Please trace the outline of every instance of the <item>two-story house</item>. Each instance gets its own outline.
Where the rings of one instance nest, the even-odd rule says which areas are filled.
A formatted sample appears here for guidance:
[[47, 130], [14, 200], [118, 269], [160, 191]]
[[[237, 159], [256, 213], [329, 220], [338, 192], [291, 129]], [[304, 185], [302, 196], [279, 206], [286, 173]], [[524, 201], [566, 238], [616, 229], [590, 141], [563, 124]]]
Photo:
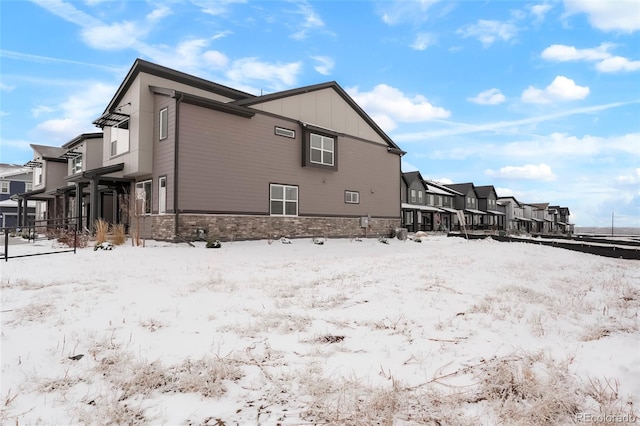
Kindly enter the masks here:
[[563, 207], [556, 205], [552, 206], [549, 206], [548, 209], [552, 217], [553, 223], [552, 232], [564, 234], [573, 232], [573, 226], [570, 222], [570, 212], [568, 207]]
[[33, 151], [33, 159], [27, 162], [24, 166], [32, 169], [32, 185], [31, 190], [15, 195], [11, 198], [16, 200], [18, 204], [18, 226], [23, 226], [29, 223], [28, 214], [28, 207], [30, 203], [35, 201], [35, 221], [44, 221], [60, 217], [62, 208], [55, 193], [58, 188], [65, 184], [64, 179], [67, 169], [67, 160], [64, 156], [66, 150], [59, 147], [31, 144]]
[[480, 216], [480, 224], [481, 228], [495, 231], [504, 230], [505, 228], [505, 214], [498, 209], [498, 197], [493, 185], [486, 185], [484, 186], [477, 186], [475, 187], [478, 198], [478, 209], [486, 213], [486, 214]]
[[[473, 184], [474, 183], [462, 183], [460, 184], [448, 184], [444, 186], [455, 191], [463, 195], [457, 195], [455, 198], [455, 209], [463, 211], [465, 223], [464, 224], [468, 230], [475, 230], [480, 228], [481, 217], [488, 214], [478, 209], [479, 204], [478, 195]], [[459, 225], [457, 216], [454, 220], [457, 229], [461, 229]]]
[[427, 183], [422, 177], [419, 171], [406, 172], [402, 174], [402, 206], [403, 225], [409, 232], [424, 231], [434, 231], [436, 220], [439, 221], [438, 213], [443, 212], [440, 208], [436, 207], [433, 202], [429, 203], [429, 191]]
[[516, 198], [512, 196], [506, 197], [499, 197], [497, 202], [505, 207], [506, 230], [512, 232], [528, 232], [527, 223], [531, 223], [531, 219], [526, 219], [524, 216], [524, 210], [523, 203], [519, 202]]
[[138, 59], [134, 64], [103, 113], [94, 123], [104, 131], [101, 167], [82, 171], [88, 180], [90, 197], [97, 204], [100, 185], [128, 185], [130, 197], [127, 209], [120, 208], [120, 216], [128, 212], [130, 224], [144, 236], [164, 240], [191, 238], [202, 233], [218, 238], [258, 239], [278, 235], [297, 237], [318, 235], [347, 236], [363, 233], [386, 234], [401, 225], [400, 195], [401, 181], [400, 158], [404, 153], [335, 81], [259, 96], [253, 95]]
[[547, 234], [552, 232], [552, 225], [553, 221], [549, 212], [549, 203], [533, 203], [530, 205], [534, 207], [534, 220], [538, 221], [539, 228], [539, 232], [543, 234]]
[[[32, 174], [31, 170], [19, 165], [1, 164], [0, 169], [0, 226], [13, 228], [18, 226], [18, 202], [10, 198], [20, 193], [31, 191], [32, 187]], [[35, 201], [30, 201], [26, 207], [25, 212], [27, 213], [28, 223], [34, 222], [35, 214]]]
[[455, 197], [464, 195], [443, 185], [426, 179], [425, 184], [427, 188], [427, 206], [437, 207], [441, 211], [433, 213], [433, 220], [434, 230], [439, 231], [447, 231], [451, 230], [452, 225], [457, 214], [457, 210], [455, 208]]

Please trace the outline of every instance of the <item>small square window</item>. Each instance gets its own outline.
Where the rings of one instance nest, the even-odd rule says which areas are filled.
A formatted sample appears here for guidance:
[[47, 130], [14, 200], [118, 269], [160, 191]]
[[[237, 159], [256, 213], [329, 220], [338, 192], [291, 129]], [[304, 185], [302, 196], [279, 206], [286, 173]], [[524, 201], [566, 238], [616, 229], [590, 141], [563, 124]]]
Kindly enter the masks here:
[[6, 181], [2, 181], [0, 184], [0, 193], [4, 193], [5, 194], [10, 192], [10, 182]]
[[270, 184], [270, 214], [278, 216], [298, 216], [298, 187], [296, 186], [274, 184]]
[[349, 190], [345, 191], [345, 203], [352, 204], [359, 204], [359, 192], [355, 191], [347, 191]]

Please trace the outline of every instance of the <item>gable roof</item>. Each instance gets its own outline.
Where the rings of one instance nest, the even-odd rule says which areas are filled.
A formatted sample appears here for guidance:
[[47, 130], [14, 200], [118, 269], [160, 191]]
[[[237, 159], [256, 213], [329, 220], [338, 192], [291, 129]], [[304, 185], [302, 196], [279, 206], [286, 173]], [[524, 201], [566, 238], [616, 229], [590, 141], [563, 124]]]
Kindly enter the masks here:
[[477, 197], [477, 192], [475, 192], [475, 188], [473, 184], [474, 183], [468, 182], [470, 183], [452, 184], [443, 185], [460, 193], [460, 195], [464, 195], [468, 194], [470, 190], [473, 190]]
[[409, 187], [416, 179], [418, 179], [422, 182], [424, 181], [419, 171], [412, 171], [410, 172], [403, 172], [402, 175], [406, 182]]
[[483, 186], [475, 186], [476, 192], [479, 198], [488, 198], [491, 193], [493, 193], [497, 200], [497, 194], [494, 187], [491, 185], [487, 185]]
[[539, 209], [540, 210], [545, 210], [549, 207], [549, 203], [531, 203], [530, 205]]
[[499, 197], [498, 200], [501, 201], [508, 201], [513, 200], [520, 208], [521, 204], [515, 197], [511, 196], [507, 196], [505, 197]]
[[429, 192], [450, 196], [457, 195], [461, 196], [465, 194], [463, 194], [457, 191], [447, 187], [442, 184], [437, 183], [429, 180], [425, 180], [425, 184], [427, 185]]
[[198, 77], [169, 68], [137, 58], [113, 97], [105, 109], [103, 114], [109, 112], [113, 112], [118, 106], [120, 102], [134, 81], [138, 74], [145, 73], [184, 84], [236, 100], [244, 99], [254, 97], [254, 95], [244, 92]]
[[406, 152], [402, 150], [395, 143], [347, 93], [338, 83], [334, 81], [328, 82], [292, 89], [255, 97], [240, 99], [232, 102], [233, 104], [241, 106], [248, 106], [280, 99], [320, 90], [331, 89], [335, 90], [343, 99], [388, 145], [390, 150], [403, 156]]

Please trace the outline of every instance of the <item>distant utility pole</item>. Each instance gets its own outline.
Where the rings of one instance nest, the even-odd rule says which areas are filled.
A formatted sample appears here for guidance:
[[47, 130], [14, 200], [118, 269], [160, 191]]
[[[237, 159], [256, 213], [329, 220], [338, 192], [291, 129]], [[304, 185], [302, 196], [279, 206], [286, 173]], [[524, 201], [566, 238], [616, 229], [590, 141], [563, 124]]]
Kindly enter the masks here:
[[614, 213], [612, 210], [612, 214], [611, 231], [611, 235], [613, 238], [614, 234]]

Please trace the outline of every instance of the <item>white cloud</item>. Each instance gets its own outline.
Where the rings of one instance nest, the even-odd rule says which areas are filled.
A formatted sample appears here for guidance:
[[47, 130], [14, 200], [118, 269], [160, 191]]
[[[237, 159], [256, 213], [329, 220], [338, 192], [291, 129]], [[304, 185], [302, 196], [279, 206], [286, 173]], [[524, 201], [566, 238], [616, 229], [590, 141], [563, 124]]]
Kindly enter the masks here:
[[593, 61], [605, 59], [611, 57], [611, 54], [607, 51], [616, 45], [609, 43], [603, 43], [596, 48], [578, 49], [572, 46], [557, 44], [552, 45], [544, 49], [540, 56], [545, 60], [562, 62], [567, 61], [578, 61], [580, 60]]
[[38, 117], [41, 114], [45, 113], [45, 114], [53, 112], [57, 109], [56, 108], [44, 105], [41, 105], [31, 109], [31, 112], [34, 117]]
[[541, 52], [541, 57], [546, 60], [559, 62], [572, 61], [589, 61], [596, 62], [596, 69], [601, 72], [620, 72], [624, 71], [629, 72], [640, 69], [640, 61], [632, 61], [624, 57], [613, 55], [608, 51], [616, 46], [611, 43], [603, 43], [596, 48], [578, 49], [572, 46], [555, 44], [548, 47]]
[[216, 16], [221, 15], [225, 13], [229, 10], [229, 6], [239, 3], [245, 3], [245, 0], [218, 0], [214, 1], [206, 0], [198, 1], [200, 0], [191, 0], [191, 3], [199, 7], [203, 13]]
[[637, 156], [640, 161], [640, 133], [633, 133], [620, 136], [602, 137], [587, 135], [579, 137], [557, 132], [548, 136], [529, 141], [507, 143], [501, 150], [501, 153], [508, 157], [534, 158], [538, 156], [550, 156], [556, 158], [594, 157], [606, 153], [622, 153]]
[[483, 105], [496, 105], [501, 103], [505, 101], [505, 96], [501, 93], [499, 89], [493, 88], [488, 90], [487, 90], [480, 93], [476, 96], [472, 98], [468, 98], [469, 101], [475, 103]]
[[114, 23], [109, 25], [103, 24], [96, 26], [88, 26], [83, 29], [82, 33], [82, 37], [86, 44], [95, 49], [106, 50], [120, 50], [133, 47], [137, 44], [138, 39], [146, 35], [148, 30], [136, 23], [126, 21], [121, 23]]
[[630, 72], [640, 70], [640, 60], [631, 61], [625, 57], [615, 56], [605, 59], [596, 65], [596, 69], [601, 72], [618, 72], [625, 71]]
[[535, 180], [552, 181], [556, 179], [556, 177], [549, 165], [542, 163], [537, 165], [529, 164], [522, 166], [505, 166], [496, 171], [490, 169], [485, 170], [485, 174], [491, 177], [497, 178], [521, 180]]
[[4, 111], [0, 110], [0, 117], [2, 117], [10, 115], [9, 113]]
[[440, 0], [420, 0], [418, 1], [405, 1], [383, 2], [375, 3], [379, 8], [378, 12], [383, 22], [389, 25], [394, 25], [409, 22], [418, 22], [428, 19], [429, 15], [427, 13], [429, 8]]
[[632, 33], [640, 29], [640, 21], [639, 16], [640, 4], [640, 0], [565, 0], [564, 3], [567, 15], [571, 15], [583, 13], [586, 14], [591, 25], [596, 28], [603, 31], [617, 31], [625, 33]]
[[635, 185], [640, 184], [640, 168], [637, 168], [629, 174], [627, 175], [621, 175], [616, 177], [615, 180], [618, 183], [626, 185]]
[[515, 196], [516, 192], [509, 188], [495, 187], [496, 193], [498, 196], [499, 197], [506, 197]]
[[16, 87], [8, 85], [1, 82], [0, 83], [0, 91], [11, 91]]
[[331, 71], [332, 71], [335, 64], [333, 58], [325, 56], [311, 56], [312, 59], [318, 62], [318, 63], [314, 68], [317, 72], [323, 75], [330, 75]]
[[485, 48], [489, 46], [498, 40], [509, 41], [516, 37], [518, 29], [515, 25], [509, 22], [504, 22], [493, 20], [484, 20], [480, 19], [476, 24], [466, 25], [455, 32], [465, 38], [473, 37], [479, 40]]
[[403, 157], [401, 160], [401, 171], [405, 173], [407, 172], [414, 171], [419, 171], [419, 168], [407, 161]]
[[30, 145], [36, 142], [30, 141], [19, 139], [2, 139], [0, 142], [0, 146], [7, 148], [8, 147], [14, 148], [27, 151], [31, 151], [32, 149]]
[[298, 62], [282, 64], [278, 63], [274, 64], [260, 61], [256, 58], [245, 58], [233, 62], [226, 74], [230, 80], [239, 84], [246, 84], [250, 81], [268, 82], [270, 90], [282, 90], [294, 86], [297, 82], [297, 77], [301, 70], [302, 64]]
[[440, 178], [429, 179], [435, 182], [440, 184], [447, 185], [454, 184], [453, 180], [447, 178], [442, 177]]
[[147, 13], [146, 19], [149, 21], [154, 21], [159, 20], [163, 18], [172, 14], [172, 10], [165, 6], [160, 6], [148, 14]]
[[379, 84], [370, 92], [359, 92], [357, 86], [346, 90], [358, 104], [383, 128], [388, 131], [393, 130], [397, 121], [402, 122], [417, 122], [426, 121], [436, 118], [445, 118], [449, 116], [450, 112], [443, 108], [433, 106], [423, 95], [417, 95], [412, 98], [408, 97], [399, 90], [385, 84]]
[[545, 15], [551, 10], [553, 6], [545, 3], [546, 4], [539, 4], [530, 6], [529, 10], [532, 15], [534, 15], [537, 21], [541, 21], [544, 20]]
[[434, 45], [436, 42], [436, 38], [433, 34], [429, 33], [418, 33], [414, 41], [410, 47], [415, 50], [420, 50], [418, 51], [426, 50], [430, 46]]
[[522, 92], [521, 100], [526, 103], [531, 103], [546, 104], [556, 102], [579, 100], [584, 99], [590, 92], [590, 88], [577, 85], [573, 80], [563, 76], [557, 76], [550, 85], [543, 89], [538, 89], [532, 86]]
[[40, 123], [36, 127], [33, 133], [34, 139], [46, 139], [48, 144], [56, 143], [63, 143], [67, 141], [81, 133], [88, 131], [96, 131], [91, 123], [101, 114], [105, 104], [105, 100], [110, 99], [116, 89], [116, 87], [99, 83], [90, 83], [87, 87], [70, 96], [70, 97], [59, 105], [63, 116], [50, 119]]
[[298, 8], [294, 13], [302, 17], [302, 19], [297, 19], [298, 25], [300, 29], [290, 36], [294, 39], [301, 40], [306, 39], [310, 31], [324, 28], [324, 22], [311, 5], [305, 1], [297, 3]]

